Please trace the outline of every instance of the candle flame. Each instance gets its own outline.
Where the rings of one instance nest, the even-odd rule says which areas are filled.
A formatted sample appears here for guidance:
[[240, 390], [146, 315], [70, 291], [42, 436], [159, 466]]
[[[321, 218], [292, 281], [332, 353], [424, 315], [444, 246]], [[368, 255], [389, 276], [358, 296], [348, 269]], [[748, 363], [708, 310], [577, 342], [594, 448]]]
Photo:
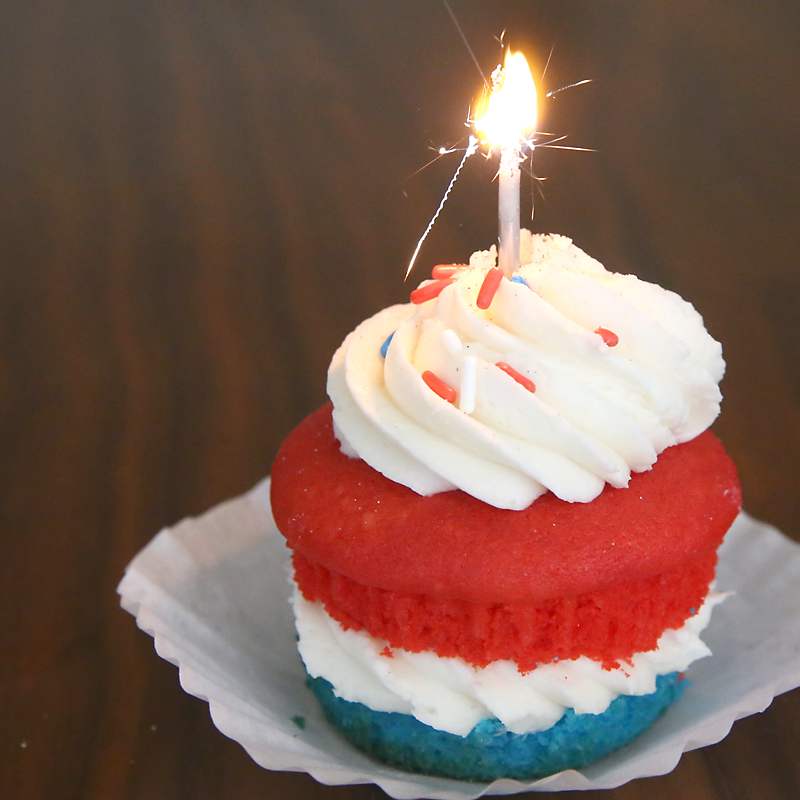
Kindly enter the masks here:
[[492, 88], [490, 92], [484, 91], [476, 111], [474, 125], [482, 143], [506, 149], [519, 147], [535, 130], [537, 115], [537, 91], [527, 61], [522, 53], [507, 50], [504, 66], [496, 69], [492, 77]]

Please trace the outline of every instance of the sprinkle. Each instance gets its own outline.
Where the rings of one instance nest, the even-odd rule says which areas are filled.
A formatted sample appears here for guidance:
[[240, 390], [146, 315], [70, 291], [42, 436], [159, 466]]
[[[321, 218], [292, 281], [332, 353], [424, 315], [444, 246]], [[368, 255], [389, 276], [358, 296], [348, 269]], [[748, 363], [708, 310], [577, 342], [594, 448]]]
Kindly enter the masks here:
[[393, 653], [391, 649], [387, 644], [381, 652], [380, 655], [389, 658], [394, 658]]
[[389, 346], [395, 333], [396, 332], [392, 332], [386, 339], [382, 345], [381, 344], [380, 353], [383, 358], [386, 358]]
[[459, 399], [459, 409], [466, 414], [472, 414], [475, 408], [476, 384], [476, 375], [477, 361], [474, 356], [467, 356], [462, 360], [461, 377], [461, 389]]
[[450, 403], [454, 403], [456, 399], [457, 395], [456, 391], [430, 371], [427, 370], [422, 373], [422, 379], [431, 390], [440, 397]]
[[451, 329], [447, 329], [441, 332], [441, 342], [450, 355], [455, 355], [460, 352], [463, 346], [461, 341], [457, 334]]
[[306, 725], [306, 720], [304, 716], [299, 715], [291, 716], [291, 720], [299, 729], [305, 729]]
[[600, 335], [604, 342], [609, 347], [613, 347], [617, 345], [619, 341], [618, 335], [607, 329], [599, 326], [595, 331], [596, 334]]
[[410, 293], [410, 301], [414, 304], [421, 304], [438, 296], [444, 288], [454, 282], [455, 278], [450, 278], [439, 280], [421, 286]]
[[432, 279], [442, 279], [452, 277], [460, 270], [467, 269], [469, 265], [463, 264], [440, 264], [433, 267], [432, 272]]
[[528, 287], [527, 283], [523, 277], [519, 275], [515, 275], [509, 280], [512, 282], [520, 284], [526, 286], [524, 287]]
[[479, 309], [485, 310], [489, 308], [499, 287], [503, 277], [503, 273], [501, 269], [494, 267], [487, 272], [477, 297], [476, 304]]
[[696, 608], [694, 607], [693, 606], [690, 610], [690, 615], [692, 615], [696, 614]]
[[496, 366], [515, 380], [519, 384], [532, 393], [536, 392], [536, 386], [530, 379], [521, 374], [508, 364], [505, 362], [497, 362], [495, 366]]

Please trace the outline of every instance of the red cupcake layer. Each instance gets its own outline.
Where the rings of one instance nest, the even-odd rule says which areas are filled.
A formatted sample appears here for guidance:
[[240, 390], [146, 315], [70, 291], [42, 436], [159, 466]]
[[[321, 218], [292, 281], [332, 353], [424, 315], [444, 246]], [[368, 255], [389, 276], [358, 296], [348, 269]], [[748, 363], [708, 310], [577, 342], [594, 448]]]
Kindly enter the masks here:
[[640, 581], [627, 582], [604, 591], [534, 603], [500, 603], [483, 605], [460, 600], [394, 592], [364, 585], [329, 570], [297, 553], [293, 556], [296, 583], [309, 601], [321, 601], [330, 615], [348, 629], [365, 630], [373, 636], [386, 640], [392, 646], [415, 652], [431, 650], [444, 657], [460, 657], [478, 667], [499, 659], [513, 659], [522, 671], [533, 670], [537, 664], [584, 655], [611, 667], [639, 652], [652, 650], [665, 629], [681, 627], [690, 614], [701, 606], [715, 572], [716, 554], [713, 550], [666, 573]]
[[[272, 474], [272, 508], [276, 523], [295, 553], [356, 584], [402, 595], [423, 595], [432, 601], [459, 600], [485, 607], [500, 604], [538, 604], [598, 595], [651, 580], [658, 584], [663, 573], [677, 573], [691, 562], [708, 563], [741, 506], [741, 496], [735, 468], [716, 438], [709, 431], [687, 443], [666, 449], [650, 472], [633, 475], [627, 489], [606, 488], [594, 502], [569, 504], [548, 493], [522, 511], [497, 510], [457, 490], [424, 497], [382, 476], [363, 461], [343, 455], [332, 430], [329, 404], [308, 417], [286, 440], [277, 457]], [[682, 603], [683, 613], [698, 602], [695, 594]]]

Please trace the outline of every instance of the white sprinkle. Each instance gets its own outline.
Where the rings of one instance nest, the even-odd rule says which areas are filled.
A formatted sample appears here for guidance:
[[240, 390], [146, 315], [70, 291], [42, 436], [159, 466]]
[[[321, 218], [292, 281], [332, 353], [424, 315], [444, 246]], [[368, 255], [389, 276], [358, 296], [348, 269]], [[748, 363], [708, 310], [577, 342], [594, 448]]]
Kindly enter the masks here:
[[23, 741], [20, 743], [20, 747], [23, 749], [27, 748], [27, 741]]
[[450, 355], [455, 355], [461, 351], [463, 346], [461, 341], [457, 334], [451, 329], [447, 329], [441, 332], [441, 342]]
[[462, 366], [461, 387], [459, 399], [459, 409], [466, 414], [472, 414], [475, 408], [476, 380], [476, 370], [477, 364], [475, 356], [467, 356], [463, 359]]

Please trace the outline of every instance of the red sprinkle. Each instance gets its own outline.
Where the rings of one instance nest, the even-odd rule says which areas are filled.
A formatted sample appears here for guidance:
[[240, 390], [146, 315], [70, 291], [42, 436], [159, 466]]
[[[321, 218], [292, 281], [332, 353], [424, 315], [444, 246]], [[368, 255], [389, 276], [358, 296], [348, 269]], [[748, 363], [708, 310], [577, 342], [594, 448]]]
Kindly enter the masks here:
[[454, 282], [455, 278], [450, 278], [438, 280], [420, 287], [414, 290], [410, 294], [410, 301], [414, 304], [421, 304], [438, 296], [444, 288]]
[[613, 347], [617, 345], [619, 341], [618, 335], [607, 329], [599, 326], [595, 331], [596, 334], [600, 335], [603, 340], [608, 347]]
[[430, 371], [427, 370], [422, 373], [422, 379], [431, 390], [447, 402], [454, 403], [456, 399], [457, 395], [456, 391]]
[[489, 308], [499, 287], [503, 277], [503, 271], [496, 267], [489, 270], [485, 277], [477, 297], [476, 304], [478, 308], [484, 310]]
[[437, 279], [441, 279], [451, 277], [458, 271], [468, 268], [468, 264], [440, 264], [433, 267], [432, 272], [432, 278]]
[[505, 362], [497, 362], [496, 366], [510, 376], [519, 384], [529, 391], [533, 393], [536, 391], [536, 386], [530, 379], [521, 374]]

